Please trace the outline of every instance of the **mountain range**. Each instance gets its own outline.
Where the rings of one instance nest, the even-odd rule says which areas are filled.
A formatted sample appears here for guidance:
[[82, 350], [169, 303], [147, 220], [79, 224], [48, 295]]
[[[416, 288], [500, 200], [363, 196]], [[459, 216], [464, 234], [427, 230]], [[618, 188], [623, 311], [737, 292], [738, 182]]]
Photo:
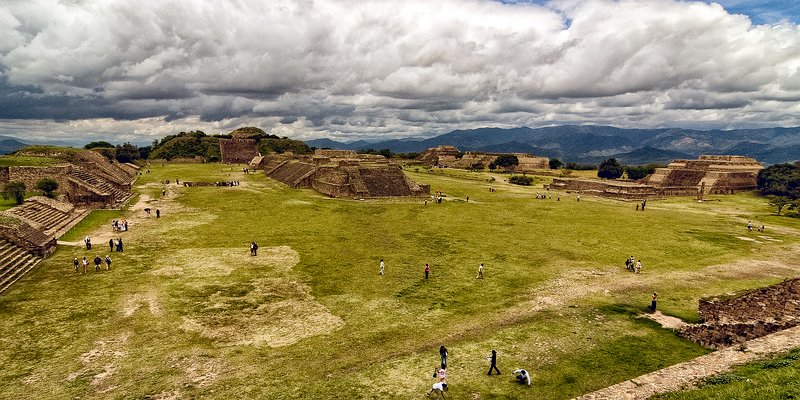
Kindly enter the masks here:
[[4, 154], [8, 154], [21, 149], [29, 145], [28, 144], [20, 141], [16, 138], [5, 136], [0, 136], [0, 155]]
[[455, 146], [461, 151], [489, 152], [494, 153], [520, 152], [560, 159], [566, 162], [596, 164], [605, 159], [613, 157], [625, 164], [665, 163], [679, 158], [695, 158], [702, 154], [719, 154], [740, 155], [752, 157], [767, 165], [800, 160], [800, 127], [723, 130], [696, 130], [676, 128], [644, 129], [627, 129], [608, 126], [582, 125], [561, 126], [537, 128], [482, 128], [467, 130], [456, 130], [433, 138], [391, 140], [375, 142], [359, 141], [346, 143], [325, 139], [305, 141], [310, 147], [354, 150], [367, 149], [387, 149], [398, 153], [421, 152], [429, 148], [445, 145]]

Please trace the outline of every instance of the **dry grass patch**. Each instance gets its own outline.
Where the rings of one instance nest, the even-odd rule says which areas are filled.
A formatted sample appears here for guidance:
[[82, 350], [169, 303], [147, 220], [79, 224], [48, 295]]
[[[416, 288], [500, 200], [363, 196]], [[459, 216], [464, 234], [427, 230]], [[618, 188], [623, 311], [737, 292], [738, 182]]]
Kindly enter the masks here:
[[253, 268], [263, 267], [265, 273], [288, 270], [294, 267], [299, 261], [299, 254], [288, 246], [279, 246], [259, 249], [259, 255], [255, 257], [250, 256], [247, 246], [232, 248], [190, 248], [182, 249], [162, 255], [156, 262], [158, 268], [150, 272], [156, 275], [173, 277], [186, 276], [206, 277], [211, 276], [227, 276], [234, 270], [242, 267]]
[[184, 318], [183, 329], [197, 332], [204, 336], [229, 345], [266, 345], [272, 347], [279, 347], [289, 345], [308, 337], [330, 333], [340, 329], [345, 323], [307, 293], [311, 288], [299, 283], [279, 278], [260, 278], [250, 284], [220, 285], [210, 285], [199, 288], [197, 298], [203, 299], [193, 305], [194, 314]]

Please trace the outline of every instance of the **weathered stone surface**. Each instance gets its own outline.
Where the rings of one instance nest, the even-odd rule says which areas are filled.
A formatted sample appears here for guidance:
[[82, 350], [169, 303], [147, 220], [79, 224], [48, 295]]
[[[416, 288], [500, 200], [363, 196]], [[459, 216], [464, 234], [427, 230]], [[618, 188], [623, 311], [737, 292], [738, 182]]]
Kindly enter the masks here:
[[231, 139], [219, 139], [220, 150], [221, 158], [223, 163], [248, 163], [255, 157], [259, 155], [257, 141], [254, 139], [235, 138]]
[[696, 160], [676, 160], [672, 162], [665, 168], [657, 168], [655, 172], [643, 181], [657, 189], [661, 195], [687, 195], [692, 196], [700, 194], [700, 190], [704, 190], [702, 194], [730, 194], [742, 191], [756, 189], [756, 179], [758, 172], [764, 168], [756, 159], [732, 155], [702, 155]]
[[699, 314], [704, 323], [684, 326], [680, 332], [680, 335], [706, 347], [717, 348], [728, 346], [795, 326], [800, 325], [800, 279], [791, 279], [778, 284], [748, 292], [735, 297], [702, 299], [699, 302]]
[[400, 196], [427, 196], [430, 192], [429, 186], [418, 184], [407, 177], [399, 166], [389, 164], [383, 156], [366, 156], [347, 151], [319, 151], [312, 157], [305, 156], [296, 158], [274, 155], [264, 156], [258, 167], [264, 170], [267, 176], [295, 188], [311, 187], [323, 194], [333, 197], [358, 197], [362, 198]]

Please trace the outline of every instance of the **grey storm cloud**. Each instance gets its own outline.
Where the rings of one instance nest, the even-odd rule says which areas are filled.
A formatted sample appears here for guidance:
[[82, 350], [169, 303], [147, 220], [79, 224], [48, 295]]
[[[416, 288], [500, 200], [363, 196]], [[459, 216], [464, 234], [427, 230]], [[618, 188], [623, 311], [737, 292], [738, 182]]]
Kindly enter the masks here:
[[[712, 126], [716, 128], [776, 125], [800, 125], [800, 29], [790, 21], [756, 26], [746, 16], [731, 14], [716, 3], [664, 0], [555, 0], [544, 4], [508, 3], [486, 0], [411, 0], [402, 2], [378, 0], [240, 0], [236, 1], [6, 0], [0, 5], [0, 130], [36, 133], [34, 121], [60, 121], [63, 133], [133, 131], [141, 138], [165, 133], [160, 124], [177, 129], [226, 130], [239, 124], [258, 125], [284, 135], [302, 138], [321, 137], [416, 136], [478, 126], [534, 126], [558, 123], [597, 123], [624, 126]], [[42, 129], [53, 130], [52, 122], [42, 122]]]

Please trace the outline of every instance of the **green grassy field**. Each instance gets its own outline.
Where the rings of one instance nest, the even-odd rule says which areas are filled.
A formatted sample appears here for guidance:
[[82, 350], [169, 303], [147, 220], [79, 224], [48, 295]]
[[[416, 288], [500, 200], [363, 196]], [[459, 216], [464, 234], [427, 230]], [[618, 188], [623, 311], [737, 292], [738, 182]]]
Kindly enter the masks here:
[[[0, 398], [418, 398], [430, 388], [440, 345], [449, 347], [448, 397], [565, 399], [701, 355], [708, 351], [641, 317], [653, 291], [660, 292], [659, 310], [691, 321], [697, 320], [697, 298], [767, 285], [797, 275], [800, 266], [790, 254], [797, 250], [800, 220], [773, 216], [763, 200], [749, 194], [717, 197], [700, 204], [684, 197], [648, 202], [647, 212], [635, 212], [635, 204], [561, 193], [561, 201], [533, 198], [551, 178], [541, 177], [535, 187], [510, 186], [502, 181], [508, 175], [405, 169], [412, 178], [448, 194], [443, 204], [424, 204], [422, 199], [351, 200], [326, 198], [311, 190], [295, 190], [256, 174], [243, 175], [238, 166], [209, 164], [154, 166], [136, 182], [140, 203], [123, 212], [96, 212], [63, 238], [75, 241], [91, 233], [96, 251], [64, 245], [0, 298]], [[110, 237], [123, 237], [126, 253], [110, 253], [114, 261], [111, 272], [73, 274], [72, 258], [107, 254]], [[162, 197], [160, 180], [185, 181], [240, 180], [239, 187], [169, 187]], [[516, 386], [510, 372], [518, 367], [532, 371], [532, 388]], [[645, 264], [641, 275], [625, 272], [623, 262], [631, 253]], [[486, 377], [487, 355], [496, 348], [501, 376]], [[111, 234], [110, 220], [125, 218], [131, 222], [131, 231]], [[746, 232], [747, 220], [769, 226], [766, 233]], [[258, 257], [248, 256], [248, 244], [255, 239], [261, 247]], [[145, 217], [143, 207], [162, 209], [162, 218]], [[480, 262], [485, 264], [485, 280], [474, 279]], [[386, 261], [386, 276], [377, 275], [379, 259]], [[424, 280], [423, 264], [431, 263], [431, 279]], [[752, 268], [752, 261], [769, 261]]]

